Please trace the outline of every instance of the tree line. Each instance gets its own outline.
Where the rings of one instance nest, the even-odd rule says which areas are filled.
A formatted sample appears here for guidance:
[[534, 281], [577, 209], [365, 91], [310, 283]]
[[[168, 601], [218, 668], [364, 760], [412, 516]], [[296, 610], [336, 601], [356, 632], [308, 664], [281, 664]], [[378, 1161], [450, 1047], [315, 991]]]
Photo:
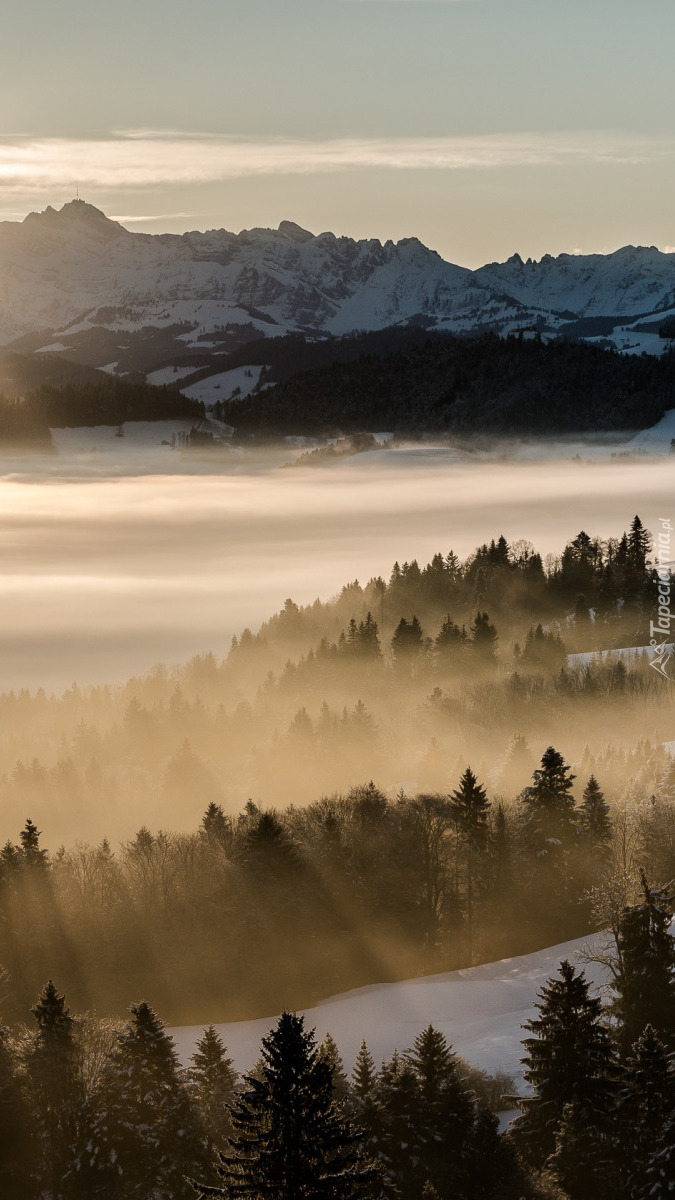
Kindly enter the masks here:
[[125, 421], [152, 421], [178, 418], [198, 419], [204, 416], [203, 405], [187, 398], [174, 388], [153, 386], [142, 382], [130, 382], [101, 375], [100, 380], [54, 384], [43, 384], [20, 397], [0, 397], [0, 444], [43, 450], [53, 449], [50, 428], [107, 425], [121, 426]]
[[[670, 404], [675, 373], [675, 356], [668, 351], [659, 357], [639, 357], [563, 339], [550, 342], [513, 335], [503, 338], [491, 333], [465, 339], [451, 334], [429, 332], [424, 338], [409, 336], [389, 353], [365, 343], [360, 359], [341, 361], [337, 346], [333, 363], [301, 371], [242, 400], [219, 402], [216, 415], [236, 428], [240, 437], [252, 434], [330, 434], [382, 429], [408, 433], [445, 431], [451, 434], [542, 434], [610, 430], [637, 430], [657, 421]], [[314, 354], [326, 354], [321, 346]]]
[[[670, 878], [675, 866], [675, 768], [668, 758], [658, 795], [627, 810], [610, 806], [593, 773], [583, 779], [574, 799], [575, 776], [559, 751], [549, 746], [528, 783], [511, 803], [493, 798], [471, 767], [466, 767], [451, 792], [386, 795], [372, 783], [281, 812], [248, 803], [239, 815], [231, 818], [215, 800], [209, 803], [198, 831], [181, 835], [142, 828], [115, 851], [107, 840], [47, 852], [32, 819], [0, 852], [0, 958], [12, 975], [5, 1008], [16, 1020], [47, 975], [58, 976], [79, 1007], [118, 1013], [131, 990], [154, 995], [172, 1022], [190, 1023], [203, 1017], [241, 1019], [313, 1002], [347, 988], [524, 953], [602, 927], [609, 918], [602, 905], [609, 894], [626, 903], [640, 862], [659, 880]], [[515, 743], [509, 770], [522, 773], [523, 743]]]
[[[262, 1043], [260, 1060], [240, 1078], [215, 1027], [205, 1028], [186, 1067], [181, 1065], [172, 1039], [147, 1001], [131, 1004], [130, 1019], [122, 1029], [91, 1014], [75, 1017], [51, 979], [31, 1009], [32, 1025], [0, 1030], [0, 1109], [4, 1121], [0, 1146], [0, 1177], [7, 1200], [134, 1200], [179, 1200], [187, 1196], [290, 1200], [613, 1200], [618, 1194], [640, 1200], [669, 1196], [675, 1186], [675, 1066], [675, 939], [670, 931], [673, 908], [670, 892], [650, 886], [643, 871], [639, 898], [619, 911], [609, 956], [612, 998], [604, 1006], [581, 972], [565, 959], [541, 990], [523, 1042], [526, 1095], [513, 1095], [513, 1081], [471, 1069], [431, 1024], [419, 1033], [410, 1048], [377, 1066], [363, 1040], [349, 1079], [331, 1035], [318, 1045], [302, 1016], [285, 1010]], [[521, 1112], [500, 1137], [494, 1109], [515, 1103]]]

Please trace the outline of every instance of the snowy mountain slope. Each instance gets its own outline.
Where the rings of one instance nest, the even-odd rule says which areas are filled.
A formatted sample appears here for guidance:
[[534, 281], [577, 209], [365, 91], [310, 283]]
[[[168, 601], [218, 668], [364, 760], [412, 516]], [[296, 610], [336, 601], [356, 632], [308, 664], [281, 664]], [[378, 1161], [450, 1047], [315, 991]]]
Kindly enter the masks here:
[[[626, 247], [610, 255], [544, 257], [540, 262], [523, 262], [517, 255], [502, 264], [491, 264], [474, 271], [448, 263], [413, 237], [384, 244], [375, 239], [359, 241], [329, 233], [315, 235], [286, 220], [277, 230], [254, 229], [235, 234], [222, 229], [180, 235], [132, 233], [84, 201], [74, 200], [60, 209], [31, 214], [22, 222], [0, 222], [0, 343], [30, 353], [58, 344], [61, 353], [98, 368], [116, 362], [118, 374], [133, 370], [145, 373], [182, 364], [186, 352], [224, 353], [248, 338], [299, 331], [323, 337], [411, 322], [463, 332], [491, 328], [501, 332], [534, 326], [550, 332], [591, 319], [621, 316], [624, 324], [662, 314], [675, 306], [675, 256], [650, 248]], [[612, 320], [604, 329], [579, 329], [580, 334], [612, 335]], [[663, 348], [654, 325], [653, 351]]]
[[568, 319], [607, 316], [634, 316], [665, 312], [675, 304], [675, 253], [662, 253], [655, 247], [637, 247], [627, 246], [607, 255], [546, 255], [538, 262], [529, 259], [525, 262], [516, 254], [504, 263], [488, 264], [475, 272], [475, 276], [486, 286], [506, 293], [524, 305], [566, 314]]
[[[472, 968], [395, 983], [374, 985], [336, 996], [306, 1011], [306, 1026], [315, 1029], [320, 1040], [329, 1031], [336, 1041], [349, 1071], [364, 1037], [377, 1063], [390, 1056], [394, 1049], [404, 1050], [409, 1047], [420, 1030], [430, 1023], [442, 1031], [457, 1053], [474, 1065], [492, 1072], [499, 1070], [520, 1077], [522, 1025], [531, 1015], [539, 990], [565, 957], [574, 963], [584, 946], [602, 940], [603, 934], [590, 939], [579, 939], [530, 954]], [[275, 1018], [217, 1025], [237, 1069], [249, 1070], [258, 1058], [260, 1041], [274, 1024]], [[181, 1060], [186, 1064], [202, 1031], [202, 1027], [180, 1027], [169, 1030], [175, 1039]], [[585, 966], [586, 977], [598, 987], [607, 982], [602, 968], [596, 964]]]

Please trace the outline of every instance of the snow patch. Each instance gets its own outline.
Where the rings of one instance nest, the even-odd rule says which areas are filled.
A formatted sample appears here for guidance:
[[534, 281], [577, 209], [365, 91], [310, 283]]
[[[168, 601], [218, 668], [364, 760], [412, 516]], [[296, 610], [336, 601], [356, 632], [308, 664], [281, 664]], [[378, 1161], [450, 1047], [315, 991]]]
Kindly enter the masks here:
[[[337, 1042], [347, 1070], [351, 1071], [361, 1040], [365, 1038], [377, 1064], [395, 1051], [407, 1049], [421, 1030], [430, 1023], [443, 1033], [456, 1052], [474, 1065], [491, 1072], [504, 1071], [520, 1080], [521, 1074], [523, 1023], [535, 1015], [534, 1005], [541, 987], [556, 971], [562, 959], [575, 960], [585, 946], [603, 941], [603, 934], [590, 939], [578, 939], [529, 954], [471, 968], [390, 984], [376, 984], [333, 997], [306, 1011], [306, 1026], [316, 1030], [319, 1041], [329, 1031]], [[260, 1042], [276, 1021], [276, 1016], [261, 1020], [216, 1025], [238, 1070], [249, 1071], [259, 1056]], [[195, 1026], [171, 1028], [181, 1061], [186, 1064], [204, 1030]], [[596, 964], [584, 967], [588, 979], [598, 988], [607, 982], [603, 968]]]

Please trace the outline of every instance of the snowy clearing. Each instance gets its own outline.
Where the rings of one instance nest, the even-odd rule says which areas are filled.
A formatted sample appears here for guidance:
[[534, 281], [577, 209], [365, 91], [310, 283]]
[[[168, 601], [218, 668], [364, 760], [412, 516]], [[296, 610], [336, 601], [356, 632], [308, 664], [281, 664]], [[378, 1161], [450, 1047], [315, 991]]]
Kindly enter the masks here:
[[[183, 419], [147, 422], [141, 421], [127, 422], [122, 426], [107, 426], [55, 428], [50, 431], [57, 452], [61, 455], [95, 455], [113, 452], [118, 456], [141, 452], [145, 454], [156, 451], [165, 457], [172, 453], [170, 446], [162, 445], [163, 441], [169, 442], [176, 433], [189, 431], [195, 421]], [[122, 437], [117, 435], [121, 427]]]
[[238, 388], [238, 395], [248, 396], [258, 384], [263, 367], [257, 365], [241, 367], [218, 373], [182, 389], [184, 395], [194, 400], [212, 404], [219, 400], [229, 399]]
[[175, 384], [185, 377], [194, 373], [196, 368], [193, 366], [167, 366], [154, 371], [150, 373], [146, 376], [146, 382], [156, 386], [161, 386]]
[[[574, 963], [583, 947], [603, 941], [603, 934], [550, 947], [531, 954], [471, 968], [390, 984], [376, 984], [333, 997], [306, 1011], [306, 1027], [315, 1028], [319, 1040], [329, 1031], [337, 1042], [347, 1070], [351, 1069], [363, 1037], [378, 1064], [395, 1050], [409, 1048], [417, 1034], [430, 1023], [443, 1032], [455, 1051], [475, 1066], [491, 1071], [504, 1071], [520, 1079], [522, 1023], [534, 1015], [533, 1005], [542, 986], [566, 957]], [[259, 1056], [260, 1039], [267, 1034], [277, 1018], [273, 1017], [260, 1020], [216, 1025], [238, 1070], [249, 1070]], [[201, 1026], [171, 1028], [182, 1063], [186, 1063], [203, 1031]], [[583, 967], [596, 988], [607, 982], [605, 972], [598, 964]]]
[[628, 450], [641, 450], [649, 453], [660, 454], [669, 453], [671, 448], [671, 441], [675, 436], [675, 408], [667, 411], [657, 424], [637, 434], [627, 445]]

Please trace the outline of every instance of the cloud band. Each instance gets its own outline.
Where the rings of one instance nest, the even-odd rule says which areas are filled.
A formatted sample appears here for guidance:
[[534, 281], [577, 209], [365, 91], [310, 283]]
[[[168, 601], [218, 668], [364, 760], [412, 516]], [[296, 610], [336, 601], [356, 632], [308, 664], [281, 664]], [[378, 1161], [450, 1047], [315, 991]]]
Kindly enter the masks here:
[[48, 191], [60, 186], [129, 189], [214, 182], [256, 175], [303, 174], [355, 170], [481, 170], [512, 167], [565, 166], [594, 163], [631, 164], [672, 159], [675, 152], [675, 139], [629, 136], [614, 132], [524, 133], [430, 138], [352, 138], [317, 140], [268, 139], [260, 140], [145, 130], [119, 132], [106, 138], [84, 140], [19, 137], [0, 140], [0, 191]]

